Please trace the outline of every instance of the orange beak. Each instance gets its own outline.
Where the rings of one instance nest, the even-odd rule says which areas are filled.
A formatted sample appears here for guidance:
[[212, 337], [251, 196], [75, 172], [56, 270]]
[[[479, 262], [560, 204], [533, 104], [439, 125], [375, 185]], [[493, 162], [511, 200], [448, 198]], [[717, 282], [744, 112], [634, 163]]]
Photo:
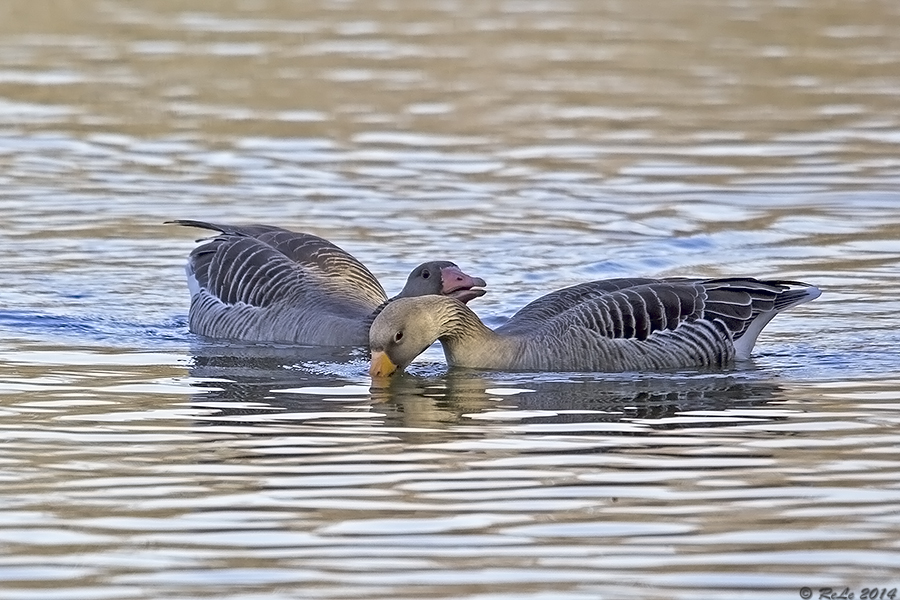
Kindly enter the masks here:
[[391, 375], [397, 370], [397, 366], [393, 363], [386, 353], [382, 351], [372, 351], [371, 356], [371, 360], [369, 372], [372, 378], [387, 377]]

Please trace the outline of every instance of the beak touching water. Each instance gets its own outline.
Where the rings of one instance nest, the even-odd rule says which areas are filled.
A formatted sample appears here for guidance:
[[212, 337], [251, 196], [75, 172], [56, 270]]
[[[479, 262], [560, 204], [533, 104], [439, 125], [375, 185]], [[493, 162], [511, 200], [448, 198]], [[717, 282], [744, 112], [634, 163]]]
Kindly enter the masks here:
[[376, 350], [371, 351], [371, 360], [369, 372], [372, 378], [387, 377], [393, 374], [397, 369], [397, 365], [395, 365], [384, 351]]

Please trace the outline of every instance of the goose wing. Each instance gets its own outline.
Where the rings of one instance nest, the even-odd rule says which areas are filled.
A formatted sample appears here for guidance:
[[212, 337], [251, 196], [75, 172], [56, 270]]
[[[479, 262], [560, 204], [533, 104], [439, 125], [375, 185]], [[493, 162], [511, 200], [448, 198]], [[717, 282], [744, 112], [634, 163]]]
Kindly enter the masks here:
[[196, 283], [192, 293], [204, 292], [226, 305], [243, 304], [256, 307], [264, 307], [309, 296], [346, 304], [370, 311], [386, 300], [386, 294], [375, 276], [361, 263], [351, 255], [329, 241], [311, 234], [294, 232], [278, 227], [266, 225], [231, 226], [195, 221], [181, 220], [174, 223], [219, 231], [218, 235], [194, 249], [190, 256], [188, 268]]
[[514, 335], [532, 332], [547, 325], [550, 321], [581, 307], [587, 310], [585, 317], [593, 311], [590, 307], [597, 306], [597, 310], [604, 312], [609, 310], [607, 303], [600, 299], [611, 294], [657, 282], [660, 280], [647, 278], [618, 278], [584, 283], [554, 291], [533, 301], [521, 309], [506, 323], [498, 328], [498, 332]]
[[188, 219], [180, 219], [176, 220], [167, 221], [166, 224], [176, 224], [184, 226], [210, 230], [229, 235], [238, 235], [255, 237], [267, 232], [278, 231], [289, 231], [277, 226], [261, 224], [256, 224], [236, 225], [215, 223]]
[[800, 282], [746, 278], [699, 279], [652, 279], [630, 278], [591, 282], [561, 289], [536, 300], [522, 309], [497, 331], [514, 335], [543, 330], [561, 332], [576, 329], [589, 330], [606, 338], [646, 340], [656, 332], [675, 329], [683, 323], [701, 320], [717, 323], [737, 340], [749, 330], [754, 320], [762, 314], [772, 314], [809, 299], [809, 286]]

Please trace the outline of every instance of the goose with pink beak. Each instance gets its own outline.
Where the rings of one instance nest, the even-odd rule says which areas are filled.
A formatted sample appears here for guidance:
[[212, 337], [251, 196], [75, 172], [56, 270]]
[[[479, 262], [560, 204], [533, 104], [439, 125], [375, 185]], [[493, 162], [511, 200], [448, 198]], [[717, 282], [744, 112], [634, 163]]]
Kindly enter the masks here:
[[484, 295], [485, 280], [467, 274], [454, 263], [447, 261], [431, 261], [418, 266], [410, 274], [402, 291], [390, 300], [375, 276], [355, 257], [327, 240], [314, 235], [262, 224], [228, 225], [189, 220], [179, 220], [172, 223], [216, 231], [216, 235], [195, 248], [189, 255], [186, 271], [191, 297], [188, 326], [192, 332], [206, 337], [251, 342], [266, 342], [316, 346], [368, 346], [369, 327], [377, 314], [394, 299], [433, 295], [445, 296], [464, 303]]

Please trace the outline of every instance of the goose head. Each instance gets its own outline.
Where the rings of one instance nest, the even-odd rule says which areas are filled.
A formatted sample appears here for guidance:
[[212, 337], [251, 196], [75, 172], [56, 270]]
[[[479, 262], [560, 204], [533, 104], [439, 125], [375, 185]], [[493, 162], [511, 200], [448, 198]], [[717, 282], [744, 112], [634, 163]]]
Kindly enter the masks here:
[[464, 272], [454, 263], [447, 261], [431, 261], [420, 265], [411, 272], [402, 291], [398, 294], [397, 298], [404, 298], [429, 295], [444, 295], [455, 298], [464, 303], [483, 295], [487, 292], [482, 288], [487, 285], [483, 279], [470, 276]]
[[370, 374], [373, 378], [390, 376], [396, 372], [401, 372], [443, 334], [446, 321], [444, 308], [448, 302], [459, 304], [454, 300], [435, 295], [412, 298], [400, 298], [387, 304], [371, 325], [369, 336], [371, 355]]

